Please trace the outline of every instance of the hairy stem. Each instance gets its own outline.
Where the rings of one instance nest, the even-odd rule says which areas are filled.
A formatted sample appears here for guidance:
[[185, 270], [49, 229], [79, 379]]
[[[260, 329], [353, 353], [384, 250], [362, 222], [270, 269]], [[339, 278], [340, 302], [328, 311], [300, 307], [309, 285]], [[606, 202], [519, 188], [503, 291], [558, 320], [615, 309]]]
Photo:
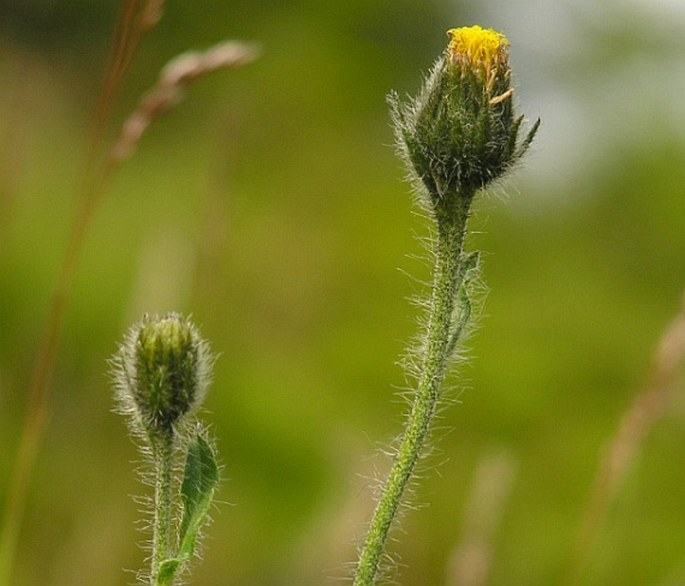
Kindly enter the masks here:
[[151, 586], [157, 586], [162, 583], [160, 573], [160, 567], [163, 561], [173, 557], [172, 526], [173, 513], [172, 509], [173, 457], [174, 441], [173, 434], [158, 439], [153, 447], [155, 464], [154, 509], [154, 516], [151, 566]]
[[448, 218], [437, 218], [438, 229], [435, 244], [435, 264], [428, 325], [425, 334], [421, 370], [414, 400], [396, 457], [373, 515], [365, 542], [361, 551], [353, 586], [372, 586], [376, 579], [390, 529], [396, 516], [404, 494], [411, 480], [417, 463], [421, 457], [436, 407], [450, 354], [454, 320], [455, 300], [461, 279], [460, 263], [470, 198], [455, 198]]

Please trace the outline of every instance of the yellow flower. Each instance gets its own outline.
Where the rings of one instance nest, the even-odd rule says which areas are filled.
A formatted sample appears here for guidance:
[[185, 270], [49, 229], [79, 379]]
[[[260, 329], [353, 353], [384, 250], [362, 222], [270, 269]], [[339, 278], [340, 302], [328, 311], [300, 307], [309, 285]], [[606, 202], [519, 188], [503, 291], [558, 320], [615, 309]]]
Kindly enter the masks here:
[[524, 117], [516, 115], [508, 56], [509, 42], [503, 34], [477, 26], [449, 29], [450, 43], [436, 62], [417, 97], [403, 104], [394, 93], [390, 98], [400, 150], [405, 155], [416, 177], [428, 195], [428, 208], [438, 215], [448, 209], [455, 198], [470, 200], [477, 190], [484, 188], [510, 170], [527, 149], [537, 130], [538, 122], [523, 139], [518, 138]]
[[[478, 25], [450, 29], [446, 32], [450, 38], [448, 49], [448, 56], [455, 62], [481, 74], [486, 85], [486, 89], [489, 94], [497, 76], [508, 75], [509, 70], [508, 63], [508, 47], [510, 43], [504, 34], [497, 32], [492, 29], [485, 29]], [[506, 95], [495, 98], [498, 102], [510, 96], [512, 92], [510, 90]]]
[[482, 67], [488, 71], [497, 66], [502, 59], [506, 57], [506, 47], [510, 46], [508, 40], [503, 34], [490, 29], [484, 29], [478, 25], [451, 29], [446, 32], [450, 37], [449, 50], [452, 55], [468, 59], [472, 65]]

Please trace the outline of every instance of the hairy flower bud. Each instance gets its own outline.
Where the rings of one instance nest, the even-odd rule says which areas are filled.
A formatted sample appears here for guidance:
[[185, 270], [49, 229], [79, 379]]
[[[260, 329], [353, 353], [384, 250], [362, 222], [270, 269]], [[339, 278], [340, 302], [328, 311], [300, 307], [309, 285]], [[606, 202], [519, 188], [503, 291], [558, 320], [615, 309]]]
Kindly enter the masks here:
[[116, 372], [117, 391], [124, 410], [132, 415], [134, 420], [149, 438], [171, 435], [186, 415], [196, 410], [203, 400], [209, 380], [212, 360], [207, 343], [201, 338], [198, 330], [190, 320], [173, 312], [162, 317], [146, 317], [132, 328], [114, 361]]
[[475, 192], [500, 177], [514, 165], [527, 149], [538, 128], [539, 120], [523, 140], [519, 142], [519, 132], [524, 116], [515, 116], [508, 60], [509, 42], [503, 34], [478, 26], [449, 29], [450, 42], [443, 55], [438, 59], [418, 96], [402, 104], [395, 94], [390, 97], [399, 147], [417, 178], [427, 191], [429, 208], [437, 213], [444, 201], [459, 197], [470, 201]]

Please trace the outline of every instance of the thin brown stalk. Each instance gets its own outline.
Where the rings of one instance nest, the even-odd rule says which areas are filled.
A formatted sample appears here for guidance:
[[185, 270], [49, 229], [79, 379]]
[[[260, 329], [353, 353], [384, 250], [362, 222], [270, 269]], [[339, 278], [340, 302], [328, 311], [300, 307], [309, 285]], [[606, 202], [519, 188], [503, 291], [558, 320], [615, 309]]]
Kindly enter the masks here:
[[165, 0], [148, 0], [140, 15], [140, 27], [141, 33], [146, 33], [155, 27], [161, 19], [166, 2]]
[[[165, 2], [164, 0], [124, 0], [122, 10], [119, 21], [115, 29], [115, 35], [111, 44], [99, 99], [94, 112], [89, 145], [90, 166], [94, 168], [101, 150], [105, 132], [111, 118], [112, 111], [125, 76], [129, 69], [136, 51], [144, 35], [152, 29], [160, 20]], [[96, 170], [91, 168], [91, 173]]]
[[97, 162], [104, 134], [115, 100], [126, 72], [144, 31], [138, 25], [149, 3], [138, 0], [125, 0], [112, 45], [102, 89], [93, 117], [86, 170], [63, 262], [56, 280], [28, 391], [26, 417], [19, 442], [14, 468], [10, 480], [0, 538], [0, 586], [10, 586], [20, 529], [25, 511], [30, 479], [44, 432], [48, 412], [47, 405], [50, 382], [54, 369], [59, 340], [75, 273], [82, 251], [86, 233], [98, 201], [105, 187], [102, 175], [97, 172]]
[[257, 55], [256, 48], [247, 44], [231, 41], [219, 44], [203, 52], [188, 52], [177, 57], [167, 64], [162, 71], [158, 82], [148, 93], [123, 125], [121, 133], [110, 153], [108, 167], [116, 167], [133, 153], [143, 134], [154, 120], [179, 103], [183, 96], [184, 90], [195, 81], [219, 69], [235, 67], [245, 64], [255, 59]]
[[[26, 162], [27, 122], [30, 118], [31, 107], [26, 104], [30, 103], [31, 91], [26, 79], [22, 79], [14, 88], [8, 88], [9, 104], [7, 111], [14, 114], [5, 118], [0, 126], [0, 255], [5, 244], [7, 229], [10, 224], [22, 172]], [[13, 69], [17, 71], [21, 68], [22, 64], [18, 62]]]
[[577, 581], [606, 518], [610, 505], [651, 429], [666, 411], [672, 399], [672, 392], [685, 359], [685, 297], [683, 297], [681, 309], [665, 330], [654, 354], [650, 373], [645, 384], [621, 419], [618, 429], [601, 457], [597, 472], [587, 505], [583, 513], [566, 583], [572, 585]]

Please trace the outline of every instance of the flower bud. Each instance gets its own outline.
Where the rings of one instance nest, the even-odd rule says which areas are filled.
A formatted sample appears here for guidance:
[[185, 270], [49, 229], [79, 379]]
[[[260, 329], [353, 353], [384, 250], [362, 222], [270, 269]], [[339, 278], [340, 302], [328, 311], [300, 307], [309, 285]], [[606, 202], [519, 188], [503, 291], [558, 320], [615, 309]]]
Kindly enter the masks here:
[[117, 388], [123, 410], [132, 414], [134, 420], [151, 439], [162, 436], [170, 436], [186, 415], [196, 410], [203, 400], [210, 377], [212, 359], [206, 342], [201, 338], [198, 330], [190, 320], [172, 312], [160, 318], [147, 316], [132, 328], [115, 361]]
[[403, 104], [396, 96], [390, 95], [399, 147], [409, 162], [413, 172], [427, 192], [429, 208], [438, 213], [442, 201], [456, 197], [471, 199], [477, 190], [485, 187], [508, 171], [525, 152], [537, 131], [539, 120], [521, 142], [518, 137], [524, 116], [515, 117], [510, 80], [511, 72], [508, 62], [509, 42], [503, 34], [476, 26], [448, 30], [450, 40], [444, 54], [438, 59], [418, 96]]

